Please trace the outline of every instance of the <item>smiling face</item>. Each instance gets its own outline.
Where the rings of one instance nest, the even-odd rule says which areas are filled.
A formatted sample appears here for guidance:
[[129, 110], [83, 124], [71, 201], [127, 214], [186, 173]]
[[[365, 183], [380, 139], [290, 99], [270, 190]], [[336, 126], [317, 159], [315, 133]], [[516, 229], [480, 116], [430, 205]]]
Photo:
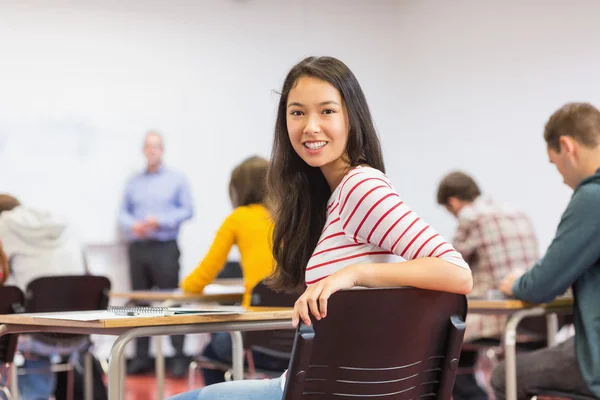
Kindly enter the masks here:
[[304, 76], [298, 79], [288, 96], [286, 120], [289, 139], [296, 153], [310, 166], [320, 168], [328, 181], [331, 172], [345, 169], [348, 165], [346, 153], [349, 131], [349, 126], [347, 112], [340, 93], [336, 88], [327, 82], [313, 77]]

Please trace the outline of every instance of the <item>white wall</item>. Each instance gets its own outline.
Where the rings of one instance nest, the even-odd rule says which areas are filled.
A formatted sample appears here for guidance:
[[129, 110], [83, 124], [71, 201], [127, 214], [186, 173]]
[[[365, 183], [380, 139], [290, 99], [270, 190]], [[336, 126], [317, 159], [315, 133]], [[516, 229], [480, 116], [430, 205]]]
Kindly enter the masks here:
[[[277, 91], [287, 70], [306, 55], [334, 55], [347, 62], [363, 85], [383, 141], [388, 173], [408, 204], [446, 236], [451, 237], [455, 223], [435, 202], [435, 191], [441, 175], [456, 167], [474, 173], [486, 193], [520, 207], [532, 217], [543, 250], [548, 244], [570, 194], [546, 159], [542, 135], [544, 121], [561, 104], [568, 101], [590, 101], [600, 105], [600, 53], [593, 47], [600, 36], [600, 3], [593, 0], [468, 1], [394, 0], [212, 0], [134, 1], [0, 0], [0, 191], [14, 193], [27, 203], [53, 209], [68, 215], [88, 243], [109, 243], [115, 240], [115, 217], [125, 179], [142, 166], [141, 137], [149, 127], [165, 133], [168, 164], [185, 172], [192, 184], [197, 215], [183, 229], [181, 240], [184, 273], [195, 266], [209, 246], [214, 232], [230, 208], [226, 187], [231, 167], [251, 153], [269, 156]], [[96, 259], [95, 269], [107, 268], [106, 262]]]

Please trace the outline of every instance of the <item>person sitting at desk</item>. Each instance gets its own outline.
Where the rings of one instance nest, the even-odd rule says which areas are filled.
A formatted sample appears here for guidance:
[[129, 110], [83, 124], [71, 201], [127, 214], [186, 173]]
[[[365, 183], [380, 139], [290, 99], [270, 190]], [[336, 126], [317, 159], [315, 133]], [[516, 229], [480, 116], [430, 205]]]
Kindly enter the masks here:
[[[458, 226], [452, 243], [454, 247], [463, 257], [471, 267], [474, 283], [471, 296], [486, 296], [490, 290], [496, 289], [503, 277], [515, 270], [529, 268], [538, 258], [538, 244], [533, 227], [528, 217], [522, 212], [482, 195], [478, 185], [472, 177], [462, 172], [455, 171], [445, 176], [438, 185], [437, 202], [448, 210], [458, 221]], [[488, 316], [469, 314], [466, 321], [465, 343], [475, 343], [479, 340], [491, 338], [496, 339], [501, 337], [506, 318], [501, 316]], [[453, 393], [454, 400], [484, 400], [488, 397], [485, 391], [479, 386], [473, 372], [456, 375]], [[462, 349], [459, 367], [472, 370], [475, 368], [478, 354], [477, 350]]]
[[[526, 273], [518, 272], [508, 275], [500, 285], [502, 291], [521, 300], [534, 303], [545, 303], [551, 301], [571, 287], [574, 299], [574, 316], [575, 336], [556, 346], [517, 356], [517, 399], [527, 399], [540, 392], [551, 391], [600, 398], [600, 198], [600, 111], [589, 103], [571, 103], [563, 106], [552, 115], [545, 126], [544, 137], [550, 162], [556, 166], [566, 185], [573, 189], [573, 195], [560, 221], [555, 237], [543, 257]], [[498, 400], [505, 399], [505, 364], [501, 363], [492, 373], [491, 384]]]
[[[245, 290], [243, 301], [243, 306], [249, 306], [253, 288], [273, 272], [274, 264], [270, 241], [273, 223], [265, 189], [265, 182], [269, 162], [261, 157], [254, 156], [245, 160], [232, 171], [229, 187], [229, 194], [234, 210], [225, 220], [219, 229], [209, 251], [194, 271], [182, 281], [181, 287], [185, 292], [201, 293], [208, 284], [212, 282], [223, 268], [233, 245], [237, 245], [240, 253]], [[208, 358], [220, 361], [231, 362], [232, 345], [229, 333], [215, 333], [203, 354]], [[254, 361], [257, 367], [284, 371], [288, 362], [254, 351]], [[206, 385], [224, 381], [224, 374], [219, 371], [202, 369]]]
[[[48, 212], [22, 206], [18, 200], [11, 195], [0, 195], [0, 234], [9, 264], [9, 274], [7, 284], [16, 286], [24, 291], [29, 283], [37, 278], [44, 276], [69, 275], [82, 275], [86, 273], [84, 254], [81, 245], [71, 234], [65, 221]], [[62, 346], [59, 352], [55, 344], [47, 343], [28, 335], [22, 335], [19, 339], [19, 351], [24, 357], [24, 369], [37, 371], [19, 377], [18, 386], [22, 400], [48, 399], [53, 395], [56, 385], [56, 375], [49, 370], [54, 356], [66, 356], [89, 347], [89, 341], [80, 342], [69, 347]]]

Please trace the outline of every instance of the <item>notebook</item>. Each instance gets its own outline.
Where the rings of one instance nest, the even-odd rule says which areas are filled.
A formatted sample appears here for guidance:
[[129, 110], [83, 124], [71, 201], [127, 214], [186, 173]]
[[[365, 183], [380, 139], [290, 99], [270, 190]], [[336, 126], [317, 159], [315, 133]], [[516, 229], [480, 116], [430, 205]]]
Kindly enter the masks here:
[[176, 315], [199, 314], [229, 314], [242, 313], [246, 310], [242, 307], [236, 306], [221, 306], [194, 308], [168, 307], [131, 306], [108, 306], [107, 311], [119, 316], [165, 316]]
[[113, 319], [118, 319], [134, 317], [151, 317], [180, 315], [210, 315], [239, 314], [245, 312], [244, 307], [234, 306], [222, 306], [191, 308], [167, 307], [146, 307], [134, 306], [130, 307], [124, 306], [110, 306], [105, 310], [79, 311], [48, 313], [41, 313], [36, 315], [32, 315], [33, 318], [54, 319], [78, 321], [93, 321]]

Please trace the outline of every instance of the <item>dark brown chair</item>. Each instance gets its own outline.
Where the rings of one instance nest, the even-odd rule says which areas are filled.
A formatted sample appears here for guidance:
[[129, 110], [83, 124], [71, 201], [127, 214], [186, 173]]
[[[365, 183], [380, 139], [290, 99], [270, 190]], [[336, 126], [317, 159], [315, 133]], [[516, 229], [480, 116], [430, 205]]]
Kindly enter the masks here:
[[243, 271], [242, 273], [240, 262], [235, 260], [227, 261], [223, 269], [221, 270], [216, 279], [226, 279], [239, 278], [243, 278]]
[[[6, 397], [10, 399], [11, 395], [8, 388], [2, 384], [4, 381], [8, 382], [7, 373], [10, 365], [13, 361], [18, 339], [18, 334], [10, 334], [8, 335], [0, 336], [0, 392], [4, 393]], [[18, 287], [12, 286], [0, 286], [0, 314], [12, 314], [21, 310], [24, 303], [24, 294]]]
[[[66, 275], [64, 276], [50, 276], [38, 278], [28, 283], [25, 294], [25, 311], [29, 313], [37, 313], [67, 311], [82, 311], [106, 309], [109, 299], [108, 295], [111, 287], [109, 279], [103, 276], [81, 275]], [[46, 333], [34, 333], [34, 337], [46, 343], [53, 343], [58, 342], [65, 344], [72, 341], [78, 341], [86, 339], [89, 335]]]
[[[50, 276], [37, 278], [28, 284], [25, 294], [25, 311], [29, 313], [40, 313], [66, 311], [85, 311], [106, 309], [109, 299], [109, 293], [111, 285], [109, 279], [103, 276], [81, 275], [63, 276]], [[75, 346], [89, 349], [91, 343], [89, 335], [56, 333], [32, 333], [33, 338], [48, 345]], [[68, 398], [73, 398], [73, 385], [72, 366], [68, 363], [53, 366], [52, 370], [56, 372], [66, 370], [69, 374], [67, 379], [69, 388]], [[86, 352], [86, 364], [91, 364], [91, 353]], [[19, 373], [27, 373], [22, 368]], [[88, 375], [92, 371], [86, 371]]]
[[536, 395], [532, 397], [532, 400], [599, 400], [595, 397], [591, 397], [579, 394], [567, 393], [563, 392], [551, 391], [546, 391]]
[[[244, 343], [246, 358], [248, 362], [248, 374], [246, 379], [256, 379], [273, 377], [279, 375], [284, 371], [256, 370], [254, 363], [252, 353], [253, 350], [269, 355], [273, 357], [282, 359], [283, 362], [289, 362], [296, 333], [292, 330], [268, 330], [266, 331], [250, 331], [245, 333]], [[276, 292], [269, 288], [264, 282], [260, 282], [252, 291], [251, 306], [274, 307], [293, 307], [299, 296], [297, 293], [292, 293]]]
[[301, 324], [297, 330], [283, 400], [349, 398], [366, 398], [423, 399], [428, 398], [450, 400], [464, 335], [467, 306], [466, 296], [411, 288], [390, 289], [367, 289], [345, 290], [334, 294], [329, 300], [327, 317], [308, 326]]

